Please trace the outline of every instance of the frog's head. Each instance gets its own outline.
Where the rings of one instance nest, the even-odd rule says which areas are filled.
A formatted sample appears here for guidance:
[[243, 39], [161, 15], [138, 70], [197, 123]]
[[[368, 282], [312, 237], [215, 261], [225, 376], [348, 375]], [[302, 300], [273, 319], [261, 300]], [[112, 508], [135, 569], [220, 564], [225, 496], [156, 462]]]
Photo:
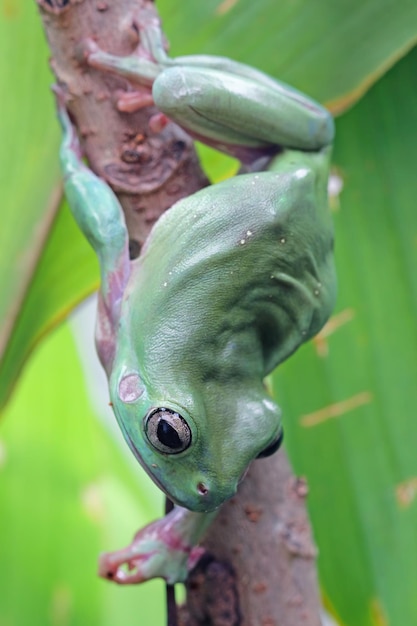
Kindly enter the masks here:
[[111, 390], [113, 408], [126, 441], [137, 459], [158, 486], [177, 504], [194, 511], [206, 512], [216, 509], [226, 500], [233, 496], [251, 461], [257, 457], [272, 453], [279, 445], [282, 435], [279, 409], [270, 399], [261, 387], [251, 394], [231, 391], [226, 395], [217, 393], [215, 389], [180, 397], [169, 394], [164, 397], [150, 392], [143, 383], [138, 372], [125, 372], [112, 381]]

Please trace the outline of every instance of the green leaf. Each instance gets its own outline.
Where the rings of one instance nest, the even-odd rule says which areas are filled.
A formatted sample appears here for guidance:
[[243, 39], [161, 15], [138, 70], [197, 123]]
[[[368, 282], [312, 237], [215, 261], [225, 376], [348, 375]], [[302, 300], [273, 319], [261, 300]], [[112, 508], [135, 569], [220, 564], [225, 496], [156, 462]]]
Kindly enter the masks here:
[[2, 96], [0, 122], [0, 185], [2, 204], [2, 227], [0, 233], [0, 356], [3, 351], [41, 251], [57, 206], [59, 177], [57, 158], [58, 136], [50, 90], [51, 76], [48, 67], [48, 51], [40, 29], [35, 3], [17, 0], [2, 3], [0, 25], [0, 74], [2, 86], [1, 92]]
[[50, 86], [53, 79], [48, 67], [48, 52], [35, 2], [16, 1], [3, 3], [0, 21], [0, 75], [4, 88], [2, 92], [2, 114], [0, 118], [0, 185], [3, 214], [3, 225], [0, 235], [0, 407], [4, 405], [26, 359], [40, 338], [59, 321], [98, 284], [97, 264], [94, 255], [78, 230], [67, 209], [62, 209], [56, 217], [61, 194], [61, 188], [58, 158], [59, 133]]
[[320, 101], [330, 103], [333, 111], [340, 111], [355, 102], [390, 66], [410, 49], [417, 42], [417, 4], [412, 0], [318, 0], [283, 0], [279, 2], [275, 0], [212, 0], [207, 2], [183, 1], [180, 6], [171, 0], [158, 0], [158, 8], [162, 16], [171, 45], [171, 53], [177, 55], [202, 53], [224, 55], [252, 65], [299, 88]]
[[155, 486], [149, 491], [150, 480], [136, 463], [131, 465], [126, 444], [93, 417], [86, 395], [83, 378], [68, 325], [62, 325], [43, 345], [32, 360], [22, 379], [20, 393], [15, 395], [0, 425], [0, 558], [2, 565], [0, 573], [0, 624], [59, 626], [135, 626], [139, 624], [162, 624], [164, 617], [163, 585], [159, 580], [140, 587], [123, 588], [99, 579], [96, 574], [99, 552], [122, 548], [130, 542], [136, 530], [162, 513], [162, 496]]
[[310, 487], [309, 503], [316, 537], [320, 550], [319, 565], [325, 594], [345, 626], [380, 626], [417, 623], [417, 465], [416, 461], [417, 425], [415, 410], [417, 403], [417, 251], [416, 166], [417, 91], [415, 77], [417, 54], [415, 49], [368, 93], [366, 97], [338, 122], [334, 162], [344, 184], [339, 209], [335, 212], [337, 265], [340, 284], [337, 311], [326, 331], [279, 368], [274, 378], [276, 397], [284, 409], [286, 440], [296, 471], [308, 476]]
[[98, 286], [98, 265], [94, 252], [78, 228], [66, 204], [64, 204], [58, 213], [34, 271], [11, 336], [0, 364], [0, 408], [4, 405], [11, 392], [25, 361], [40, 339], [59, 322], [63, 320], [72, 309]]

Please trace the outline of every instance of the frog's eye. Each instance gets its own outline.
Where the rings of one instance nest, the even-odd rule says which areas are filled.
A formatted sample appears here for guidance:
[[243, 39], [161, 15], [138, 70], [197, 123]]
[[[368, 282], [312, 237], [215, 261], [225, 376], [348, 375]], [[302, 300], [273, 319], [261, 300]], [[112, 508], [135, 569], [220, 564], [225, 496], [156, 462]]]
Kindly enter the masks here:
[[154, 448], [161, 452], [168, 454], [177, 454], [187, 449], [191, 443], [191, 431], [187, 423], [181, 415], [174, 411], [164, 408], [158, 408], [151, 411], [145, 419], [145, 432], [148, 439]]

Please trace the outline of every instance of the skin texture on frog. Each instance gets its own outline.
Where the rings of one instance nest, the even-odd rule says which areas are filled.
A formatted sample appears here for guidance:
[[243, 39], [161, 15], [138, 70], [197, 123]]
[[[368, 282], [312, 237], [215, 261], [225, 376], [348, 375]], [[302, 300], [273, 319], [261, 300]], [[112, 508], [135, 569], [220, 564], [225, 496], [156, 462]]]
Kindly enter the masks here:
[[[204, 189], [176, 203], [157, 221], [138, 259], [128, 260], [128, 235], [120, 205], [110, 188], [83, 165], [77, 137], [67, 114], [62, 93], [58, 93], [58, 114], [65, 135], [60, 153], [66, 194], [75, 218], [99, 257], [101, 278], [96, 339], [99, 356], [109, 378], [110, 397], [118, 423], [134, 456], [176, 506], [170, 514], [139, 532], [128, 548], [102, 557], [99, 573], [120, 583], [137, 582], [159, 575], [169, 582], [183, 580], [201, 553], [195, 546], [220, 505], [234, 494], [252, 459], [275, 449], [282, 438], [281, 411], [266, 392], [263, 379], [301, 344], [316, 334], [327, 320], [334, 304], [333, 231], [327, 203], [327, 181], [334, 122], [325, 110], [299, 92], [251, 68], [220, 57], [197, 56], [169, 59], [165, 52], [159, 23], [152, 13], [139, 24], [140, 52], [127, 58], [112, 57], [88, 41], [88, 63], [97, 69], [121, 73], [141, 88], [118, 101], [122, 111], [149, 105], [150, 95], [161, 113], [159, 125], [168, 117], [199, 140], [239, 158], [246, 173]], [[120, 569], [124, 562], [132, 571]]]

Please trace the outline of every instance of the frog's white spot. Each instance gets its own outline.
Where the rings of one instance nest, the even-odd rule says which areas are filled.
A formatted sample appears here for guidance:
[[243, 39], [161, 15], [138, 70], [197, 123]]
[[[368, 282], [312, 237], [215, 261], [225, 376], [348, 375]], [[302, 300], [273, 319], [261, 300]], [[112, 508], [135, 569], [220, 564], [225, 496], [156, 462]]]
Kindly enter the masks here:
[[328, 181], [328, 190], [329, 202], [331, 209], [336, 211], [340, 208], [340, 204], [339, 197], [342, 191], [344, 186], [344, 182], [342, 178], [338, 172], [334, 170], [331, 171]]
[[285, 244], [286, 243], [286, 239], [287, 238], [283, 237], [280, 239], [280, 243], [282, 244]]
[[314, 292], [315, 297], [316, 296], [319, 296], [320, 294], [319, 288], [318, 290], [317, 288]]
[[178, 102], [179, 99], [187, 97], [189, 95], [197, 95], [197, 96], [201, 93], [201, 89], [198, 87], [191, 88], [187, 86], [183, 85], [182, 85], [178, 87], [178, 88], [175, 96]]
[[172, 275], [172, 271], [168, 271], [170, 272], [167, 274]]
[[302, 179], [308, 175], [309, 171], [307, 168], [299, 168], [295, 173], [295, 177], [298, 179]]
[[163, 285], [163, 287], [167, 287], [168, 283], [169, 282], [164, 282]]
[[248, 237], [252, 236], [253, 233], [251, 232], [253, 231], [247, 230], [246, 234]]
[[264, 399], [262, 402], [263, 406], [268, 410], [272, 412], [276, 412], [277, 408], [275, 404], [270, 400], [268, 399]]
[[144, 388], [141, 383], [139, 375], [135, 373], [130, 373], [122, 378], [119, 383], [118, 394], [121, 400], [126, 403], [131, 403], [137, 400], [144, 392]]
[[246, 240], [245, 239], [241, 239], [240, 242], [241, 245], [245, 244]]
[[6, 462], [7, 457], [6, 448], [4, 442], [0, 441], [0, 468], [4, 466]]

